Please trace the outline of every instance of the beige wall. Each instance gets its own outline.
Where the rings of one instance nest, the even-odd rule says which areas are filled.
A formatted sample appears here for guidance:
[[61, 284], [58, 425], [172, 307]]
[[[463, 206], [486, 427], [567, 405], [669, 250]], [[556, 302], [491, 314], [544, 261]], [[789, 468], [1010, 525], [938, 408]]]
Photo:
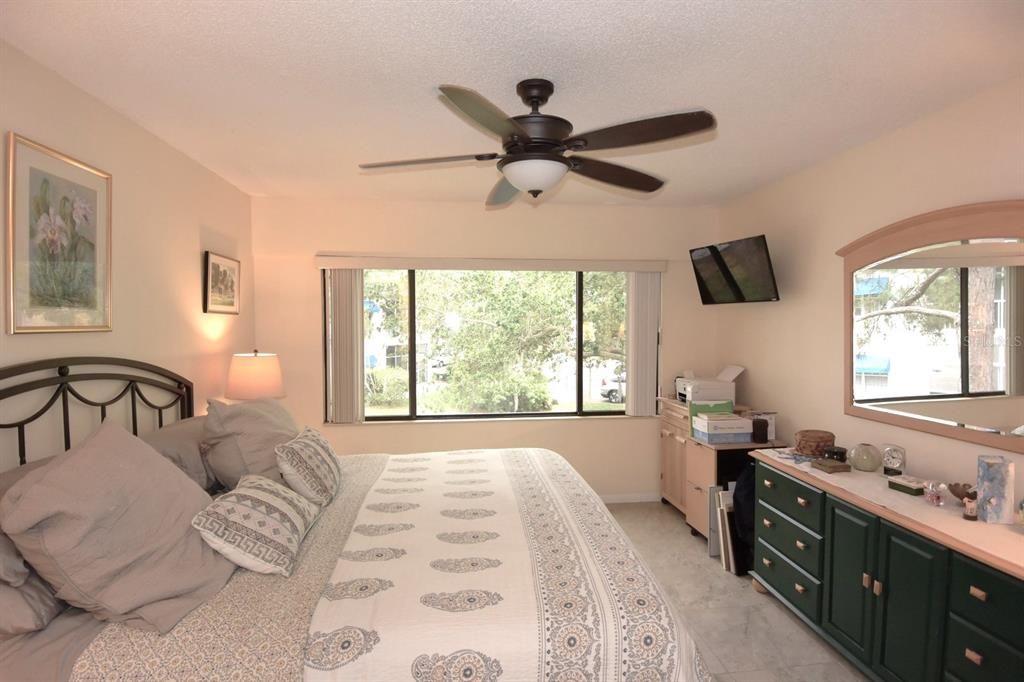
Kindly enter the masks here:
[[[662, 377], [670, 377], [683, 368], [714, 369], [706, 362], [714, 353], [713, 337], [690, 327], [703, 315], [687, 261], [689, 248], [713, 240], [718, 212], [712, 209], [665, 209], [545, 204], [536, 208], [522, 203], [497, 211], [486, 211], [481, 204], [447, 203], [354, 203], [323, 200], [253, 198], [253, 234], [257, 272], [257, 339], [261, 348], [281, 354], [289, 396], [285, 402], [299, 420], [316, 426], [323, 422], [323, 371], [319, 275], [312, 258], [317, 251], [448, 257], [673, 259], [665, 278], [665, 331], [670, 339], [663, 352]], [[548, 447], [565, 455], [599, 493], [610, 499], [652, 499], [658, 490], [657, 425], [653, 418], [594, 417], [329, 426], [325, 430], [339, 452], [407, 452], [437, 449], [514, 446]]]
[[[726, 239], [766, 232], [779, 280], [781, 302], [726, 307], [713, 311], [718, 335], [718, 360], [735, 360], [749, 367], [741, 382], [741, 395], [759, 407], [779, 410], [781, 437], [788, 438], [799, 428], [822, 428], [834, 431], [842, 444], [893, 442], [907, 446], [910, 473], [945, 480], [974, 480], [977, 455], [986, 452], [985, 448], [842, 415], [842, 267], [835, 251], [846, 243], [895, 221], [930, 210], [966, 203], [1024, 197], [1024, 78], [980, 95], [723, 206], [721, 236]], [[1017, 496], [1024, 496], [1024, 456], [1010, 455], [1017, 463]]]
[[1003, 396], [1001, 397], [984, 397], [959, 399], [892, 402], [874, 404], [879, 407], [965, 424], [1006, 431], [1011, 431], [1024, 425], [1024, 396]]
[[[0, 41], [0, 132], [13, 131], [113, 173], [112, 333], [0, 335], [0, 366], [41, 358], [70, 355], [109, 355], [135, 358], [167, 367], [195, 380], [198, 405], [202, 408], [208, 395], [221, 395], [229, 353], [251, 348], [253, 340], [253, 299], [249, 196], [7, 44]], [[202, 314], [202, 252], [207, 249], [243, 259], [242, 314], [238, 316]]]

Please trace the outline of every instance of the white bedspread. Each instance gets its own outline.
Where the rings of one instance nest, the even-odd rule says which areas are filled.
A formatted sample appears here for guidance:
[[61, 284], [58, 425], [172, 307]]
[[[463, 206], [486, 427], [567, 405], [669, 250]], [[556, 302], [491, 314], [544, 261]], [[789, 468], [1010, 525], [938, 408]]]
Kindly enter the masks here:
[[306, 680], [457, 680], [471, 682], [522, 680], [589, 681], [710, 680], [691, 639], [674, 616], [652, 576], [596, 494], [560, 456], [544, 449], [462, 451], [392, 456], [366, 496], [343, 550], [315, 608], [303, 657]]

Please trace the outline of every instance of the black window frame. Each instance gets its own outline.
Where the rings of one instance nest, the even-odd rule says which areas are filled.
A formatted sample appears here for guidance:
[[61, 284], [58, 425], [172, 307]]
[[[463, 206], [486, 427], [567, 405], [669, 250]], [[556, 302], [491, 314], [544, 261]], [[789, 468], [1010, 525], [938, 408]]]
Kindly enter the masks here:
[[[584, 389], [583, 382], [584, 342], [583, 333], [584, 311], [584, 273], [590, 271], [575, 271], [576, 324], [576, 409], [550, 412], [470, 413], [427, 415], [417, 415], [417, 380], [416, 323], [416, 270], [408, 269], [408, 283], [409, 387], [408, 414], [394, 415], [368, 415], [363, 417], [365, 422], [397, 422], [490, 419], [549, 418], [606, 416], [622, 416], [626, 414], [624, 401], [622, 410], [585, 410], [583, 398]], [[327, 398], [325, 390], [325, 412]], [[628, 308], [626, 314], [628, 319]]]
[[[871, 404], [895, 402], [909, 402], [966, 398], [1007, 396], [1007, 391], [970, 391], [970, 371], [969, 282], [969, 267], [959, 267], [958, 271], [960, 291], [959, 312], [960, 332], [959, 336], [960, 356], [960, 382], [961, 390], [956, 393], [930, 394], [859, 399], [854, 398], [854, 404]], [[856, 386], [856, 372], [854, 372], [854, 386]]]

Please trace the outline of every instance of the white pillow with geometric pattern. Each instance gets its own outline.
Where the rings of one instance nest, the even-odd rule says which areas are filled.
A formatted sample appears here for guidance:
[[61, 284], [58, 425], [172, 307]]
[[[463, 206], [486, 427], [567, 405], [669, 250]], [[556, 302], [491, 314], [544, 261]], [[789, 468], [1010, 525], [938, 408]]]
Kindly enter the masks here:
[[256, 572], [289, 576], [293, 571], [302, 541], [319, 514], [321, 508], [285, 486], [265, 477], [251, 474], [243, 476], [233, 490], [217, 498], [193, 518], [192, 523], [209, 546], [237, 565]]
[[323, 436], [316, 430], [307, 427], [294, 439], [275, 447], [278, 468], [289, 486], [307, 499], [319, 505], [326, 505], [334, 499], [341, 486], [341, 472], [340, 463], [331, 446]]

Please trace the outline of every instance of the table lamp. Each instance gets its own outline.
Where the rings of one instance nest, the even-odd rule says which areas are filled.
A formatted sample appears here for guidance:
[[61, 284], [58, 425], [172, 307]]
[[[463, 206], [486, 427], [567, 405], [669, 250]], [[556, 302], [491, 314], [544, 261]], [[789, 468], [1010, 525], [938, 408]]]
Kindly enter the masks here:
[[254, 400], [268, 398], [280, 398], [285, 396], [280, 363], [276, 353], [262, 353], [255, 349], [252, 353], [234, 354], [230, 362], [225, 396], [230, 399], [243, 400]]

